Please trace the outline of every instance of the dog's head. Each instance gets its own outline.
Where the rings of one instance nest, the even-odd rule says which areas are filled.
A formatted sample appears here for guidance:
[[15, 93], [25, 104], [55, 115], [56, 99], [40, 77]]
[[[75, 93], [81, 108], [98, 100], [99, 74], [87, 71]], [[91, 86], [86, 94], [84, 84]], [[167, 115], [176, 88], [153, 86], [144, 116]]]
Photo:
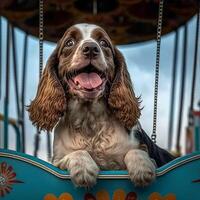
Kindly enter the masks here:
[[67, 85], [67, 87], [69, 94], [77, 96], [87, 101], [91, 101], [102, 96], [106, 85], [106, 82], [112, 79], [114, 71], [114, 62], [113, 55], [114, 49], [112, 45], [111, 41], [109, 37], [103, 29], [95, 25], [79, 24], [72, 27], [67, 30], [64, 36], [61, 40], [61, 44], [58, 52], [59, 62], [58, 66], [59, 70], [58, 74], [60, 78], [64, 81], [62, 85]]
[[109, 107], [118, 119], [126, 128], [130, 129], [136, 122], [140, 115], [139, 103], [139, 99], [136, 97], [132, 88], [131, 80], [122, 54], [113, 45], [108, 35], [101, 27], [90, 24], [78, 24], [69, 28], [58, 43], [56, 48], [48, 60], [38, 87], [37, 94], [28, 109], [32, 122], [40, 128], [47, 130], [51, 130], [55, 125], [66, 110], [69, 98], [72, 96], [76, 96], [84, 101], [93, 101], [102, 98], [106, 99]]

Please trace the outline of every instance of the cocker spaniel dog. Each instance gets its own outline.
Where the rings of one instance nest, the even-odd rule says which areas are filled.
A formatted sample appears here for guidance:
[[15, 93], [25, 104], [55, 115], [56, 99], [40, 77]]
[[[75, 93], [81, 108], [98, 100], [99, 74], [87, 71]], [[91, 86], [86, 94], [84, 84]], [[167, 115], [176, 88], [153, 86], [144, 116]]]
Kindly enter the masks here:
[[53, 164], [59, 168], [69, 170], [73, 182], [78, 186], [84, 186], [88, 187], [96, 184], [96, 178], [100, 169], [105, 170], [118, 170], [127, 169], [131, 179], [136, 185], [141, 186], [147, 185], [154, 180], [156, 164], [160, 166], [173, 159], [171, 155], [154, 144], [143, 130], [136, 128], [138, 124], [138, 120], [140, 116], [140, 100], [135, 95], [125, 61], [119, 50], [112, 44], [111, 40], [105, 31], [101, 27], [90, 24], [78, 24], [69, 28], [58, 43], [56, 48], [48, 60], [40, 81], [35, 99], [31, 103], [28, 109], [33, 124], [43, 130], [51, 131], [54, 127]]

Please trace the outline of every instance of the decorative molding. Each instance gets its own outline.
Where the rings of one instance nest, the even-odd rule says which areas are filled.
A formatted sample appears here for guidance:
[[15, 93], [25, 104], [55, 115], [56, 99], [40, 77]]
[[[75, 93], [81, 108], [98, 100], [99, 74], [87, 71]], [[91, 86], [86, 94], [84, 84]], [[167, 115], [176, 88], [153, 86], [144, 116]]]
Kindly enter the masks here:
[[[22, 156], [11, 153], [4, 152], [0, 152], [0, 157], [5, 157], [22, 161], [28, 163], [32, 165], [40, 168], [62, 179], [70, 179], [70, 175], [68, 174], [60, 173], [57, 171], [46, 165], [39, 162], [33, 160], [29, 158], [26, 158]], [[168, 163], [166, 167], [165, 166], [160, 169], [158, 169], [156, 173], [157, 177], [161, 176], [183, 165], [196, 160], [200, 159], [200, 154], [196, 154], [198, 155], [191, 155], [190, 157], [182, 158], [183, 159], [174, 163], [175, 159], [173, 162], [172, 160], [172, 164]], [[127, 174], [99, 174], [98, 177], [98, 179], [129, 179], [129, 175]], [[53, 165], [52, 167], [54, 167]]]

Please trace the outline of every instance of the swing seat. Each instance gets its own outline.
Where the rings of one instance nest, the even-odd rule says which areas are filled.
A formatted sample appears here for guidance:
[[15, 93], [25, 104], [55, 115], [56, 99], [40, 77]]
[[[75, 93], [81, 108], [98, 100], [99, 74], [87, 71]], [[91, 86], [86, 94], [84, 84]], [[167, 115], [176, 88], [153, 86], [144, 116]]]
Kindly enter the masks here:
[[101, 171], [98, 177], [97, 183], [92, 189], [76, 188], [71, 181], [68, 171], [63, 171], [44, 161], [29, 155], [9, 150], [0, 149], [0, 196], [4, 200], [27, 200], [25, 199], [32, 200], [196, 200], [200, 198], [200, 152], [193, 153], [176, 159], [157, 170], [157, 178], [150, 186], [142, 188], [133, 186], [135, 185], [129, 180], [127, 171]]

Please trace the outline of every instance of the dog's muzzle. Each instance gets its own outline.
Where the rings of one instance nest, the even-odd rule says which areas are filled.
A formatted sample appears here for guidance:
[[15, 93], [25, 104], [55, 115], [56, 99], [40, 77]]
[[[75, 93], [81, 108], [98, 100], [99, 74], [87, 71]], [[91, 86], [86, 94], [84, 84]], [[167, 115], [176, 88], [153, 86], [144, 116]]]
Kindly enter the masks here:
[[85, 42], [82, 46], [82, 52], [85, 58], [90, 59], [94, 59], [98, 57], [100, 53], [100, 50], [97, 44], [93, 42]]

